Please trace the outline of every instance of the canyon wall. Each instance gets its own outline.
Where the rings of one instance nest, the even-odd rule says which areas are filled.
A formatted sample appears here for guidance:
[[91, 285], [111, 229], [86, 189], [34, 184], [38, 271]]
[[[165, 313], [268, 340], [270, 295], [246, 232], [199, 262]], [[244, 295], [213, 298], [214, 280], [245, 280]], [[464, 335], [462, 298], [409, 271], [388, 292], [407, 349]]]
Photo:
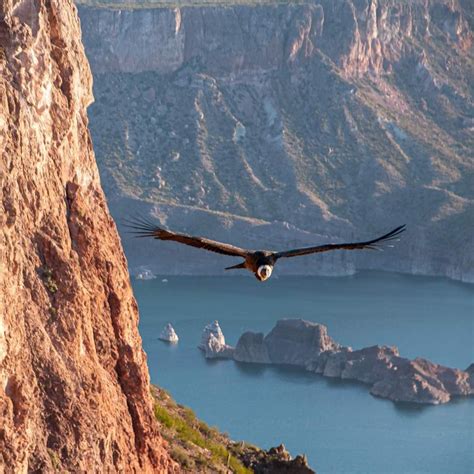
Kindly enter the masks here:
[[[337, 253], [294, 259], [279, 266], [279, 272], [341, 275], [365, 268], [444, 276], [474, 282], [474, 191], [473, 22], [473, 2], [440, 0], [406, 2], [393, 0], [367, 1], [320, 0], [303, 4], [229, 5], [174, 8], [133, 8], [133, 1], [124, 9], [80, 7], [85, 44], [95, 78], [96, 103], [90, 109], [92, 135], [106, 195], [116, 219], [140, 213], [155, 217], [170, 228], [200, 234], [253, 248], [281, 249], [333, 241], [369, 238], [404, 223], [409, 227], [401, 243], [385, 253]], [[165, 243], [132, 241], [124, 232], [124, 246], [133, 272], [144, 266], [158, 273], [220, 273], [229, 260]]]
[[84, 54], [76, 8], [70, 0], [1, 0], [0, 5], [0, 399], [0, 472], [156, 472], [174, 468], [153, 416], [148, 371], [139, 333], [137, 306], [132, 294], [125, 259], [114, 223], [109, 214], [100, 183], [89, 133], [86, 109], [92, 101], [91, 74]]

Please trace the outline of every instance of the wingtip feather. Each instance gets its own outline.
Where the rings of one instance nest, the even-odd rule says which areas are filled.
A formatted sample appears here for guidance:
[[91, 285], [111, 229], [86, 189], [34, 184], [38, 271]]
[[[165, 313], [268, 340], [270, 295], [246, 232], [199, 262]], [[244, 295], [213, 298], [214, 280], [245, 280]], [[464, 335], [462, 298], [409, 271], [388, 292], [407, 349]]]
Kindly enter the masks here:
[[156, 237], [156, 232], [161, 230], [163, 230], [146, 217], [140, 214], [133, 217], [129, 217], [122, 219], [122, 225], [130, 230], [127, 231], [127, 233], [132, 234], [136, 237]]
[[[368, 248], [374, 248], [381, 249], [381, 245], [385, 244], [388, 242], [395, 242], [400, 241], [400, 236], [406, 229], [406, 225], [404, 224], [395, 228], [386, 234], [370, 242]], [[386, 247], [394, 247], [392, 244]]]

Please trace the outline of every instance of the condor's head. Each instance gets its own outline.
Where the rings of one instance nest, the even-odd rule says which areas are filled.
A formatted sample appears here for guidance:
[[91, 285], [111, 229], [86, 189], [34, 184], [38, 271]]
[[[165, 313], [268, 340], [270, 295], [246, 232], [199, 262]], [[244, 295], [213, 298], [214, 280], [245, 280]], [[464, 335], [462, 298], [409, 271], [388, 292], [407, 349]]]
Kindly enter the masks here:
[[256, 277], [259, 281], [264, 281], [271, 277], [273, 267], [270, 265], [262, 265], [260, 266], [259, 266], [255, 275]]

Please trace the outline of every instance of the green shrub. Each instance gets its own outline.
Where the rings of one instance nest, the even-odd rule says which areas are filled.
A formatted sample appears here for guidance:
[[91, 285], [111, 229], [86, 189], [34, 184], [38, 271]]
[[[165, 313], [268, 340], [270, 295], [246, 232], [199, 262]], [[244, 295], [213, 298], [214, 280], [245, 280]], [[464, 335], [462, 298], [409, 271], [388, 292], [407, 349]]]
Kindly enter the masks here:
[[52, 270], [48, 267], [44, 266], [40, 270], [41, 277], [43, 280], [44, 285], [49, 292], [53, 294], [57, 292], [58, 290], [58, 286], [55, 280], [54, 279]]
[[183, 407], [184, 414], [183, 415], [186, 421], [190, 424], [195, 424], [196, 420], [196, 416], [192, 409], [191, 409], [187, 407]]
[[185, 450], [182, 449], [176, 446], [172, 448], [171, 453], [170, 453], [172, 458], [182, 467], [189, 469], [193, 468], [195, 465], [194, 461], [189, 457]]
[[[183, 413], [182, 417], [172, 413], [166, 408], [156, 403], [154, 409], [155, 416], [158, 421], [168, 428], [175, 431], [178, 439], [184, 444], [191, 443], [199, 447], [207, 450], [211, 453], [211, 457], [214, 461], [218, 461], [229, 467], [234, 473], [241, 474], [251, 474], [252, 471], [244, 467], [240, 461], [228, 451], [228, 450], [222, 443], [214, 441], [210, 436], [217, 433], [218, 434], [217, 430], [210, 428], [204, 423], [198, 420], [192, 410], [182, 406]], [[184, 462], [189, 462], [190, 460], [185, 461], [183, 456], [184, 451], [176, 452], [176, 456], [181, 460], [176, 459], [182, 466], [186, 467]], [[195, 461], [199, 464], [208, 465], [208, 460], [201, 456]], [[208, 438], [204, 436], [201, 430], [207, 434]], [[194, 428], [193, 424], [196, 424], [198, 428]]]
[[155, 404], [154, 411], [155, 416], [158, 420], [160, 422], [169, 428], [173, 428], [175, 424], [175, 420], [173, 416], [163, 407], [158, 405], [159, 404]]
[[61, 468], [61, 462], [59, 456], [56, 452], [51, 449], [48, 448], [48, 453], [54, 470], [57, 471]]
[[198, 421], [198, 428], [201, 433], [208, 438], [214, 436], [212, 435], [216, 435], [216, 433], [215, 429], [212, 428], [207, 425], [206, 423], [202, 421]]

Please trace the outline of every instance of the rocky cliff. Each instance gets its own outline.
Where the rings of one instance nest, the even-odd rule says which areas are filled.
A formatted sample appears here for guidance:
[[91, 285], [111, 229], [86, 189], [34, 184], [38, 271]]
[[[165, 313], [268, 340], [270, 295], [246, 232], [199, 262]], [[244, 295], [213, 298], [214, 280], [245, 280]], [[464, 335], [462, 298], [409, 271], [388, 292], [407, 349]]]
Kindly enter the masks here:
[[33, 472], [154, 472], [174, 469], [154, 420], [146, 361], [137, 327], [138, 319], [137, 306], [132, 294], [125, 260], [114, 223], [109, 214], [101, 188], [88, 128], [86, 109], [92, 100], [91, 75], [84, 53], [76, 8], [70, 0], [6, 0], [0, 2], [0, 382], [0, 471], [8, 473]]
[[[158, 8], [133, 8], [136, 1], [112, 8], [80, 7], [85, 43], [95, 77], [96, 104], [90, 109], [92, 134], [105, 189], [113, 212], [118, 218], [137, 212], [152, 215], [174, 229], [199, 233], [253, 247], [282, 248], [332, 240], [369, 237], [404, 222], [410, 227], [402, 246], [383, 254], [355, 254], [334, 253], [286, 262], [280, 272], [346, 274], [362, 267], [447, 276], [467, 281], [474, 281], [474, 241], [471, 230], [474, 219], [473, 96], [473, 2], [444, 0], [312, 1], [300, 3], [223, 1], [217, 6]], [[219, 273], [228, 262], [196, 251], [150, 242], [139, 246], [127, 239], [124, 246], [133, 269], [146, 265], [158, 273]], [[149, 1], [150, 6], [166, 6], [169, 2]], [[104, 0], [80, 0], [84, 3], [105, 4]]]
[[397, 402], [406, 402], [430, 404], [448, 403], [454, 397], [474, 395], [474, 381], [472, 364], [465, 370], [454, 369], [439, 365], [422, 358], [411, 360], [401, 357], [396, 347], [378, 346], [367, 347], [357, 350], [337, 344], [328, 334], [326, 326], [316, 323], [299, 319], [285, 319], [279, 321], [266, 337], [261, 333], [246, 332], [239, 339], [235, 349], [223, 354], [217, 346], [214, 354], [211, 347], [206, 353], [207, 358], [219, 357], [233, 359], [238, 362], [249, 363], [285, 365], [295, 366], [328, 377], [357, 381], [369, 385], [371, 394]]

